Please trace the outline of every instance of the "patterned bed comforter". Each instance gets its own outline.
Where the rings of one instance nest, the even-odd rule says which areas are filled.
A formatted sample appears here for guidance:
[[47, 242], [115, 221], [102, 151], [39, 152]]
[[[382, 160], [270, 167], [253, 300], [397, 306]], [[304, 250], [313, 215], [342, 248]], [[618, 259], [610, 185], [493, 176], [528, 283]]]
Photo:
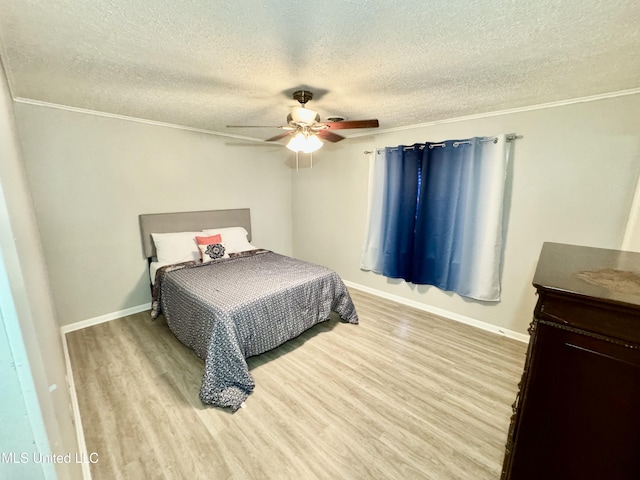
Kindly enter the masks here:
[[190, 262], [160, 269], [156, 277], [152, 313], [154, 318], [162, 312], [170, 329], [180, 341], [193, 350], [206, 363], [200, 391], [200, 399], [205, 403], [237, 410], [256, 386], [246, 364], [246, 358], [266, 352], [297, 336], [314, 325], [328, 319], [333, 310], [344, 320], [357, 325], [358, 318], [348, 291], [339, 276], [328, 268], [305, 262], [264, 250], [257, 251], [210, 263]]

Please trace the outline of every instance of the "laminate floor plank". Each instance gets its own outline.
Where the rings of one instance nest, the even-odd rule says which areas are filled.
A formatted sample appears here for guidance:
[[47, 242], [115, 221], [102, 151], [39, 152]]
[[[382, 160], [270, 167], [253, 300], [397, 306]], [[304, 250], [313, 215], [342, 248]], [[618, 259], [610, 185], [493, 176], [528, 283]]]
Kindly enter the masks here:
[[88, 453], [97, 452], [99, 461], [91, 465], [92, 479], [435, 479], [499, 479], [511, 411], [526, 354], [525, 344], [352, 289], [351, 293], [359, 315], [361, 325], [344, 324], [335, 316], [276, 349], [247, 360], [257, 386], [246, 402], [247, 407], [235, 413], [201, 404], [198, 395], [204, 363], [172, 335], [162, 317], [153, 322], [147, 311], [66, 334]]

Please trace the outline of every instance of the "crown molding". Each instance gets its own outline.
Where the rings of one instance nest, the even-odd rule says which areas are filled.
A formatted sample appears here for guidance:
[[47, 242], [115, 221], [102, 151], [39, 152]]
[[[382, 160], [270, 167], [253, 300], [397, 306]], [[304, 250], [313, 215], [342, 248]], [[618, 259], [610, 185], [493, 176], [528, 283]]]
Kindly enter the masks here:
[[558, 107], [575, 104], [614, 98], [631, 95], [640, 94], [640, 88], [635, 88], [626, 90], [570, 99], [547, 103], [483, 113], [440, 120], [385, 129], [376, 130], [375, 132], [359, 133], [349, 135], [348, 138], [354, 138], [364, 136], [377, 135], [385, 133], [409, 130], [437, 125], [492, 117], [497, 116]]
[[169, 123], [122, 115], [70, 106], [29, 99], [21, 97], [14, 97], [14, 102], [56, 109], [66, 111], [115, 119], [128, 121], [150, 125], [176, 129], [211, 135], [226, 137], [250, 141], [263, 143], [265, 140], [245, 136], [218, 132], [209, 130]]
[[[614, 98], [631, 95], [640, 94], [640, 88], [625, 90], [547, 103], [483, 113], [403, 126], [346, 135], [345, 138], [354, 138], [415, 129], [437, 125], [492, 117], [497, 116], [550, 108]], [[252, 137], [225, 133], [192, 127], [122, 115], [46, 102], [19, 97], [13, 97], [15, 102], [79, 113], [141, 123], [150, 125], [189, 131], [205, 134], [238, 139], [261, 143], [265, 140]]]

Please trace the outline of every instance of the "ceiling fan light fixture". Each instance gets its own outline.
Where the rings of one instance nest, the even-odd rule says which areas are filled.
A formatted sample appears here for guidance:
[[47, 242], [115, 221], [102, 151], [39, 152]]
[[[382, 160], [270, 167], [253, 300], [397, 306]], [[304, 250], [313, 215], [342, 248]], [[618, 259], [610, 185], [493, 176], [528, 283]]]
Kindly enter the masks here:
[[287, 144], [286, 147], [290, 150], [294, 152], [298, 152], [303, 150], [306, 144], [306, 136], [301, 132], [297, 132], [291, 139]]
[[294, 107], [291, 112], [292, 119], [295, 123], [304, 124], [310, 126], [317, 122], [319, 119], [318, 113], [312, 110], [302, 107]]
[[305, 153], [310, 153], [314, 152], [318, 150], [323, 146], [323, 142], [315, 135], [309, 135], [306, 139], [306, 144], [302, 151]]
[[306, 134], [303, 132], [297, 132], [291, 139], [286, 146], [290, 150], [294, 152], [312, 153], [316, 151], [322, 147], [323, 143], [316, 135], [312, 134]]

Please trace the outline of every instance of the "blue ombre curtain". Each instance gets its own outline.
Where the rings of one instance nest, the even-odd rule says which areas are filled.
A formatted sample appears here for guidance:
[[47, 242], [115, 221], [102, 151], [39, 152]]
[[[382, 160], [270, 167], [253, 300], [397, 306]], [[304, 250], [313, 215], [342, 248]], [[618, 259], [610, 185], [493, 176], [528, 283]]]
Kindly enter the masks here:
[[361, 268], [416, 284], [427, 284], [468, 297], [488, 301], [498, 301], [500, 297], [500, 265], [502, 250], [502, 221], [508, 152], [505, 134], [493, 137], [477, 137], [468, 139], [394, 147], [376, 151], [371, 171], [368, 229], [361, 259]]
[[401, 146], [396, 148], [385, 148], [387, 158], [385, 176], [386, 180], [384, 200], [384, 209], [386, 220], [384, 228], [382, 248], [382, 275], [393, 278], [403, 278], [410, 282], [413, 263], [414, 249], [414, 230], [419, 183], [419, 172], [421, 160], [421, 151], [416, 147], [405, 148]]

